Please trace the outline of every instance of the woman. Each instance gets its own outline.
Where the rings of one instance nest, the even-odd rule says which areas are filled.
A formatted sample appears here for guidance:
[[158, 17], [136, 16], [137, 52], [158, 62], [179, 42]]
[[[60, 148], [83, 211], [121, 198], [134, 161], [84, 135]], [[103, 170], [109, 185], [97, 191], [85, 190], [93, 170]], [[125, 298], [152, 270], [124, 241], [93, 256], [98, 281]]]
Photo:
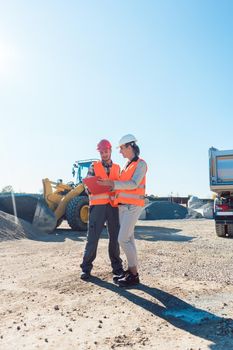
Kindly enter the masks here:
[[121, 247], [126, 255], [128, 263], [128, 268], [123, 275], [116, 277], [114, 281], [118, 283], [121, 286], [129, 286], [138, 284], [139, 280], [137, 254], [134, 236], [134, 231], [135, 225], [140, 215], [145, 202], [145, 186], [147, 167], [146, 162], [139, 158], [140, 150], [136, 143], [137, 141], [134, 135], [130, 134], [123, 136], [119, 142], [120, 152], [124, 158], [129, 159], [120, 175], [119, 181], [105, 180], [99, 180], [98, 184], [110, 186], [115, 191], [114, 204], [118, 204], [119, 208], [120, 229], [118, 239]]

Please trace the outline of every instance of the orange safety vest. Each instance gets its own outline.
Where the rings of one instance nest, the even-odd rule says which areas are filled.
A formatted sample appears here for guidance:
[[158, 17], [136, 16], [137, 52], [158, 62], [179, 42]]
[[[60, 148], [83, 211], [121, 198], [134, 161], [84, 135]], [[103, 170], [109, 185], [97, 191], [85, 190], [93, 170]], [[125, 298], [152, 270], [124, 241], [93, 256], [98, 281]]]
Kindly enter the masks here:
[[[137, 188], [132, 190], [118, 190], [114, 191], [116, 192], [114, 203], [116, 205], [120, 203], [125, 204], [130, 204], [138, 206], [144, 206], [145, 204], [145, 189], [146, 177], [145, 175]], [[142, 159], [138, 159], [138, 160], [131, 163], [126, 169], [122, 170], [119, 180], [120, 181], [127, 181], [131, 180], [134, 173], [136, 169], [137, 165]]]
[[[117, 164], [113, 163], [111, 169], [110, 167], [110, 172], [109, 177], [106, 173], [104, 166], [103, 166], [101, 161], [96, 161], [98, 162], [94, 162], [94, 168], [95, 176], [97, 176], [103, 179], [115, 180], [119, 180], [120, 170], [120, 166]], [[89, 194], [89, 204], [92, 205], [96, 205], [111, 204], [113, 207], [118, 206], [113, 203], [112, 198], [116, 196], [114, 191], [110, 191], [108, 192], [97, 194]]]

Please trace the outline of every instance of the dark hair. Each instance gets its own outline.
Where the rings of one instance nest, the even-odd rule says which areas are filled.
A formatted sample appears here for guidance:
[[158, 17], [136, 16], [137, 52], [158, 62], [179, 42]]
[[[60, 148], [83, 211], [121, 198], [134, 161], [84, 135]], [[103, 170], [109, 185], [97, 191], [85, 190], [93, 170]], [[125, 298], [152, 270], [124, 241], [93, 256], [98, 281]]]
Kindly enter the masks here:
[[138, 145], [133, 141], [125, 144], [126, 147], [131, 146], [134, 152], [135, 156], [139, 156], [140, 152], [140, 149]]

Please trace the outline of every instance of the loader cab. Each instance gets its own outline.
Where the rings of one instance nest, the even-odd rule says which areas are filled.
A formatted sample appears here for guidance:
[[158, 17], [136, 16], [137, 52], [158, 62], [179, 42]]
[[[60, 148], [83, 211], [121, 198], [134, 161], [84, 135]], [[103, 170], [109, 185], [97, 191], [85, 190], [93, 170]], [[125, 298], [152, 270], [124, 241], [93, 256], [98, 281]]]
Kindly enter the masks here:
[[72, 173], [72, 174], [75, 179], [75, 184], [77, 184], [81, 182], [83, 178], [84, 178], [87, 176], [88, 170], [93, 161], [98, 161], [98, 159], [88, 159], [86, 160], [81, 160], [77, 161], [73, 164]]

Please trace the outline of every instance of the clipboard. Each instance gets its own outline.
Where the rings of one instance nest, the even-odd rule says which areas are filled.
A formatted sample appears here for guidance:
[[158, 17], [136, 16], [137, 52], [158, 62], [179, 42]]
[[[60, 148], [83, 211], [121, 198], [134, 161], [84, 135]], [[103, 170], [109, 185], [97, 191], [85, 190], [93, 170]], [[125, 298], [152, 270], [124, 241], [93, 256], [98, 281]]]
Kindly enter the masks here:
[[98, 194], [108, 192], [112, 189], [111, 188], [110, 186], [102, 186], [97, 184], [97, 182], [99, 179], [99, 177], [97, 176], [89, 176], [91, 177], [87, 177], [82, 180], [85, 185], [86, 185], [88, 189], [91, 194]]

